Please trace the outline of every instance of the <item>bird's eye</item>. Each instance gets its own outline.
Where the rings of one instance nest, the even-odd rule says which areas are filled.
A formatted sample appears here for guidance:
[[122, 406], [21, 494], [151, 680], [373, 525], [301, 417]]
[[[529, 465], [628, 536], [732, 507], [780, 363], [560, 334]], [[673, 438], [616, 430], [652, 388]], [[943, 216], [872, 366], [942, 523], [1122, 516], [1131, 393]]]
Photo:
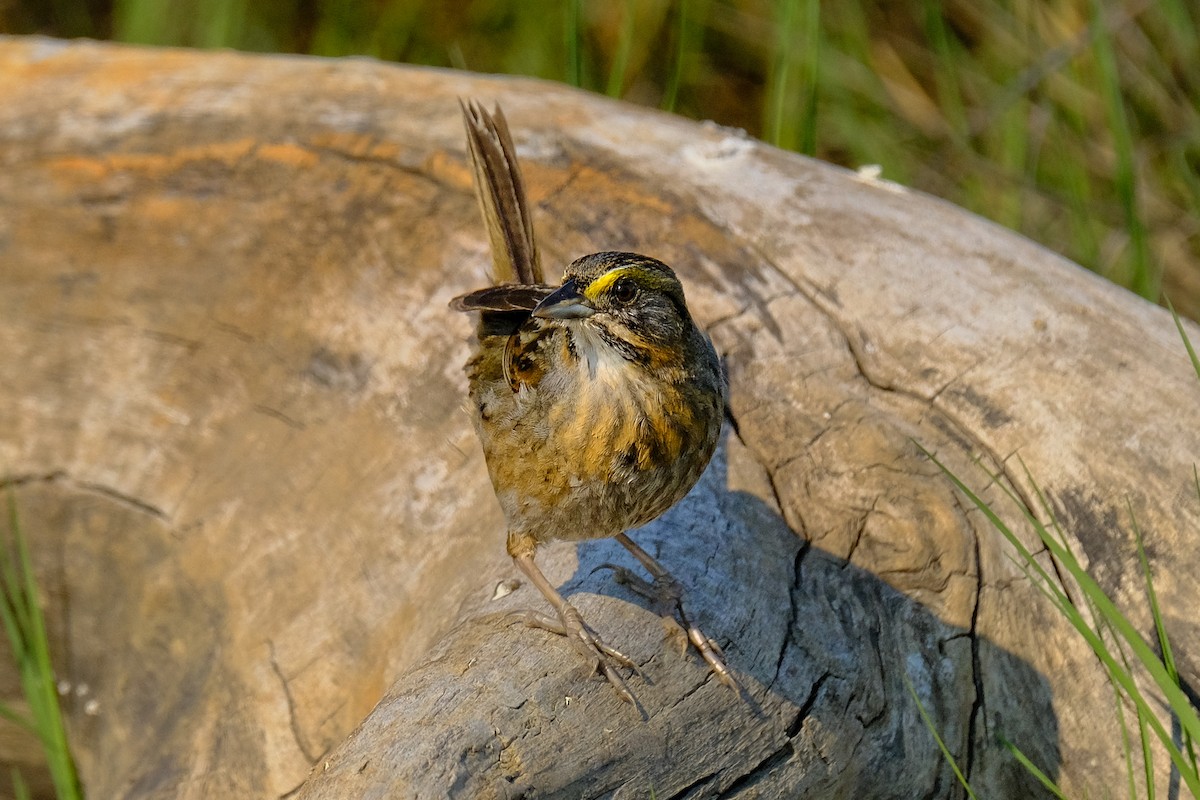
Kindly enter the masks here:
[[633, 301], [638, 292], [638, 287], [633, 281], [626, 278], [621, 278], [614, 283], [612, 291], [612, 297], [618, 302], [622, 304], [627, 304]]

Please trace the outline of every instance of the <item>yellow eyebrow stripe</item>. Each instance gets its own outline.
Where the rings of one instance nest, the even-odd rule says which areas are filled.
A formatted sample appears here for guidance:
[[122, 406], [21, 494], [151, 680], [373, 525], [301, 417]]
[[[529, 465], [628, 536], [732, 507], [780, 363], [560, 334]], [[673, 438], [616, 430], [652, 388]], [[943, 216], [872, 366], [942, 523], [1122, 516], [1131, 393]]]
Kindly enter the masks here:
[[584, 296], [590, 300], [596, 301], [618, 280], [623, 277], [631, 277], [639, 286], [647, 288], [665, 288], [664, 281], [658, 273], [638, 266], [621, 266], [608, 271], [591, 282], [583, 292]]
[[620, 267], [611, 270], [600, 276], [590, 283], [584, 291], [584, 295], [590, 300], [596, 300], [614, 283], [620, 278], [632, 271], [629, 267]]

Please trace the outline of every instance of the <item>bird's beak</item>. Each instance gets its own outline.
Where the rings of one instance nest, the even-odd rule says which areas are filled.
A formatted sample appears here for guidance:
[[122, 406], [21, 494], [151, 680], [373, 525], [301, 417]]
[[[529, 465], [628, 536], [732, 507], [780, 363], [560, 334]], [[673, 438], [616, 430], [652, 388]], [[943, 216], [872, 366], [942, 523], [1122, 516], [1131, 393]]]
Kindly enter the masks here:
[[547, 319], [566, 320], [573, 320], [582, 319], [592, 316], [596, 310], [589, 300], [579, 292], [573, 278], [568, 280], [559, 288], [542, 300], [532, 311], [533, 316]]

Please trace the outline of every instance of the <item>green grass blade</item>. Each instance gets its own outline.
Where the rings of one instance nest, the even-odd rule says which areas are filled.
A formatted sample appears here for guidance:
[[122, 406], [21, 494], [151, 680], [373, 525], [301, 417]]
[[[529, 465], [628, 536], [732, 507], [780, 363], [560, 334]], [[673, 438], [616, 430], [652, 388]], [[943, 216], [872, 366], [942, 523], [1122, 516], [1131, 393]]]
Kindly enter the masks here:
[[[1138, 800], [1136, 772], [1132, 759], [1132, 737], [1124, 709], [1124, 692], [1112, 674], [1108, 673], [1107, 678], [1114, 691], [1115, 708], [1122, 733], [1122, 747], [1131, 800]], [[1132, 676], [1132, 670], [1125, 648], [1121, 646], [1120, 638], [1103, 617], [1089, 602], [1090, 614], [1097, 620], [1096, 631], [1103, 638], [1105, 631], [1113, 641], [1113, 646], [1119, 659], [1123, 674]], [[1141, 709], [1135, 706], [1135, 715], [1138, 725], [1138, 735], [1144, 759], [1148, 752], [1149, 738]], [[1149, 792], [1153, 795], [1152, 771]], [[1152, 763], [1148, 768], [1152, 770]]]
[[[81, 37], [98, 38], [99, 36], [94, 26], [87, 6], [77, 0], [51, 0], [46, 4], [51, 8], [51, 12], [57, 26], [65, 34], [65, 38], [74, 38]], [[6, 30], [7, 34], [15, 31]], [[9, 9], [14, 8], [10, 4]]]
[[1169, 150], [1170, 167], [1174, 175], [1178, 177], [1186, 194], [1184, 201], [1185, 206], [1194, 209], [1200, 209], [1200, 177], [1188, 157], [1189, 148], [1187, 142], [1180, 142], [1173, 145]]
[[815, 154], [820, 42], [820, 0], [777, 0], [774, 50], [766, 115], [766, 132], [768, 140], [776, 146], [810, 154]]
[[0, 616], [19, 670], [24, 670], [25, 656], [29, 651], [25, 633], [27, 629], [24, 624], [26, 614], [21, 593], [22, 583], [17, 573], [10, 548], [8, 538], [17, 536], [19, 531], [15, 497], [10, 486], [7, 494], [9, 533], [0, 544]]
[[[1185, 735], [1183, 740], [1185, 744], [1192, 767], [1193, 772], [1200, 772], [1200, 764], [1198, 764], [1197, 754], [1195, 745], [1197, 740], [1192, 737]], [[1200, 472], [1193, 463], [1193, 475], [1198, 499], [1200, 499]]]
[[803, 53], [802, 91], [801, 96], [803, 100], [798, 151], [812, 157], [816, 153], [818, 102], [820, 81], [821, 5], [819, 0], [805, 0], [804, 34], [805, 46]]
[[583, 0], [568, 0], [565, 30], [565, 39], [567, 55], [567, 61], [566, 82], [572, 86], [582, 89], [582, 6]]
[[1019, 749], [1005, 738], [999, 737], [1002, 743], [1020, 764], [1042, 784], [1048, 791], [1061, 800], [1067, 800], [1065, 795], [1058, 786]]
[[687, 0], [681, 0], [677, 4], [677, 27], [675, 41], [675, 51], [671, 69], [664, 92], [661, 107], [665, 110], [673, 112], [676, 106], [679, 91], [685, 68], [685, 63], [689, 61], [689, 52], [685, 44], [687, 39], [691, 3]]
[[708, 0], [678, 0], [678, 26], [675, 56], [664, 94], [662, 106], [666, 111], [674, 111], [677, 105], [679, 92], [685, 81], [690, 77], [697, 54], [702, 51], [703, 32], [708, 10]]
[[243, 27], [247, 12], [245, 0], [210, 0], [201, 6], [200, 18], [197, 22], [197, 44], [201, 47], [211, 48], [224, 47], [236, 47], [241, 43]]
[[393, 2], [386, 5], [381, 13], [365, 47], [365, 53], [381, 59], [397, 61], [403, 60], [410, 43], [423, 23], [422, 15], [427, 13], [424, 0], [409, 0], [409, 2]]
[[779, 20], [775, 28], [777, 32], [775, 41], [774, 62], [771, 71], [765, 130], [767, 140], [776, 146], [783, 147], [785, 110], [788, 93], [788, 77], [791, 72], [793, 53], [791, 31], [794, 26], [793, 19], [796, 13], [797, 0], [780, 0], [776, 3]]
[[11, 771], [11, 775], [13, 787], [13, 793], [15, 800], [31, 800], [31, 792], [20, 771], [14, 767]]
[[[1017, 176], [1028, 174], [1030, 103], [1023, 99], [1013, 105], [998, 121], [999, 143], [995, 159], [1006, 174]], [[1023, 186], [1018, 182], [1004, 188], [992, 201], [995, 205], [995, 219], [1003, 225], [1017, 230], [1021, 229], [1023, 208]]]
[[1184, 345], [1197, 377], [1200, 378], [1200, 361], [1187, 333], [1180, 317], [1168, 298], [1164, 298], [1167, 306], [1171, 313], [1176, 326]]
[[[1090, 269], [1097, 270], [1102, 262], [1102, 245], [1098, 231], [1099, 226], [1094, 213], [1095, 193], [1087, 166], [1075, 159], [1057, 159], [1057, 164], [1066, 203], [1071, 211], [1069, 222], [1071, 230], [1070, 240], [1080, 263], [1090, 265]], [[1059, 138], [1071, 135], [1082, 139], [1081, 134], [1064, 131], [1059, 121], [1057, 126]]]
[[[1032, 475], [1022, 458], [1018, 456], [1019, 462], [1026, 477], [1032, 488], [1040, 506], [1049, 521], [1049, 531], [1053, 531], [1056, 539], [1062, 547], [1070, 553], [1071, 557], [1075, 557], [1068, 538], [1059, 522], [1051, 504], [1039, 485], [1033, 479]], [[1083, 600], [1093, 620], [1100, 620], [1098, 612], [1084, 596]], [[1064, 591], [1070, 599], [1072, 606], [1076, 606], [1069, 587], [1064, 587]], [[1019, 499], [1005, 488], [1005, 493], [1015, 502], [1020, 503]], [[1102, 632], [1099, 624], [1095, 626], [1098, 635]], [[1003, 484], [998, 484], [1003, 488]]]
[[611, 97], [618, 98], [622, 95], [625, 83], [635, 30], [636, 10], [632, 0], [624, 0], [622, 7], [622, 20], [620, 34], [612, 68], [610, 72], [606, 92]]
[[1131, 502], [1127, 500], [1127, 505], [1134, 534], [1139, 560], [1143, 573], [1147, 595], [1156, 632], [1162, 652], [1162, 660], [1168, 674], [1174, 683], [1179, 684], [1179, 677], [1154, 585], [1150, 567], [1145, 551], [1144, 538], [1137, 521]]
[[1110, 31], [1105, 20], [1105, 3], [1101, 0], [1091, 0], [1092, 50], [1098, 66], [1100, 88], [1106, 109], [1116, 158], [1114, 185], [1123, 212], [1130, 241], [1130, 262], [1129, 286], [1133, 291], [1153, 301], [1157, 301], [1160, 291], [1160, 277], [1151, 262], [1147, 232], [1139, 208], [1132, 128], [1128, 117]]
[[[42, 744], [58, 800], [76, 800], [81, 797], [81, 789], [69, 749], [55, 682], [37, 584], [28, 545], [20, 529], [14, 494], [10, 486], [8, 493], [9, 527], [9, 541], [0, 541], [0, 615], [10, 639], [24, 694], [29, 706], [32, 725]], [[16, 559], [12, 552], [15, 545]]]
[[937, 96], [953, 142], [957, 147], [966, 148], [969, 125], [959, 81], [961, 76], [969, 70], [969, 64], [962, 64], [958, 53], [951, 45], [952, 38], [948, 28], [944, 0], [923, 0], [923, 13], [926, 33], [939, 66], [935, 75]]
[[1122, 752], [1126, 768], [1125, 773], [1128, 779], [1129, 800], [1137, 800], [1135, 773], [1132, 757], [1132, 738], [1126, 718], [1124, 708], [1124, 703], [1121, 691], [1117, 683], [1109, 675], [1109, 682], [1114, 694], [1114, 702], [1121, 734]]
[[26, 691], [32, 704], [36, 695], [39, 699], [37, 705], [39, 722], [44, 738], [48, 739], [47, 754], [51, 776], [60, 800], [81, 797], [81, 791], [68, 743], [55, 683], [44, 619], [38, 598], [38, 590], [27, 543], [23, 536], [16, 536], [17, 544], [26, 581], [25, 588], [31, 613], [31, 625], [29, 639], [32, 646], [32, 674]]
[[1043, 581], [1038, 578], [1027, 563], [1008, 553], [1008, 556], [1012, 562], [1024, 575], [1032, 587], [1040, 593], [1058, 611], [1063, 614], [1067, 613], [1057, 597], [1052, 594], [1049, 587], [1045, 586]]
[[1139, 731], [1142, 747], [1143, 768], [1145, 780], [1146, 794], [1146, 800], [1154, 800], [1155, 796], [1153, 757], [1151, 750], [1151, 741], [1146, 729], [1146, 721], [1142, 710], [1139, 706], [1137, 710]]
[[933, 737], [943, 756], [951, 768], [955, 776], [968, 795], [973, 800], [979, 800], [976, 796], [953, 756], [939, 734], [934, 723], [917, 694], [907, 674], [902, 672], [902, 677], [909, 693], [915, 703], [922, 720]]
[[165, 25], [161, 16], [153, 13], [150, 4], [147, 0], [114, 0], [112, 11], [112, 26], [114, 39], [128, 43], [145, 44], [164, 44], [173, 43], [172, 38], [164, 29]]

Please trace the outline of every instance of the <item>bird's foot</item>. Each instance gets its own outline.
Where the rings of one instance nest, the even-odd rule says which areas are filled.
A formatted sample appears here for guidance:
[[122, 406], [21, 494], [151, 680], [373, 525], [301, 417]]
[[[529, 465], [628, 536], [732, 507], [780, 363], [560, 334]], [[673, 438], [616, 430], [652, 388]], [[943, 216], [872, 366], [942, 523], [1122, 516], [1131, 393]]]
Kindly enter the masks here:
[[573, 647], [592, 667], [592, 671], [604, 674], [620, 698], [639, 708], [637, 699], [617, 668], [626, 668], [637, 674], [642, 674], [637, 664], [623, 653], [603, 642], [600, 636], [584, 622], [578, 610], [565, 601], [556, 618], [533, 611], [514, 612], [511, 617], [531, 627], [539, 628], [566, 637]]
[[685, 607], [683, 589], [680, 583], [660, 567], [654, 573], [652, 581], [647, 581], [626, 567], [607, 563], [596, 567], [610, 569], [616, 582], [627, 587], [650, 602], [662, 621], [668, 639], [677, 645], [681, 655], [685, 654], [689, 643], [694, 647], [720, 681], [727, 686], [740, 694], [742, 689], [725, 663], [723, 651], [715, 641], [692, 623]]
[[653, 582], [647, 581], [628, 568], [610, 563], [602, 563], [594, 570], [607, 569], [611, 571], [615, 582], [629, 589], [650, 603], [653, 611], [659, 615], [663, 626], [666, 638], [676, 646], [681, 656], [686, 653], [690, 641], [688, 632], [679, 622], [677, 609], [681, 606], [683, 593], [681, 585], [669, 575], [656, 577]]

